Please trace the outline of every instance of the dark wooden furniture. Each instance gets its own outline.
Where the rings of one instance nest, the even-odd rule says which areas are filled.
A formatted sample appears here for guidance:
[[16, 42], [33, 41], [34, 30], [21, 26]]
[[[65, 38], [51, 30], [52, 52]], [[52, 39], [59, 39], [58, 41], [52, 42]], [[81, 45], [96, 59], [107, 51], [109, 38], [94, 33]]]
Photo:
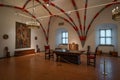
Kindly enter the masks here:
[[5, 57], [10, 57], [10, 53], [8, 48], [7, 45], [4, 49]]
[[95, 54], [100, 55], [102, 54], [102, 51], [101, 50], [97, 50], [97, 53]]
[[80, 55], [85, 51], [77, 51], [63, 50], [56, 50], [52, 51], [56, 54], [56, 61], [60, 61], [70, 63], [80, 64], [81, 63], [80, 60]]
[[36, 45], [36, 52], [39, 53], [40, 53], [40, 47], [39, 49], [38, 45]]
[[110, 51], [110, 53], [109, 54], [114, 57], [118, 57], [118, 52], [114, 51]]
[[94, 67], [96, 66], [96, 56], [98, 47], [96, 47], [95, 52], [91, 52], [90, 50], [90, 46], [88, 46], [87, 49], [87, 65], [89, 65], [93, 63]]
[[35, 49], [29, 49], [27, 50], [21, 50], [15, 51], [14, 57], [15, 56], [19, 56], [31, 54], [35, 54]]
[[51, 50], [49, 45], [45, 46], [44, 45], [45, 51], [45, 59], [51, 59], [49, 58], [54, 57], [53, 51]]

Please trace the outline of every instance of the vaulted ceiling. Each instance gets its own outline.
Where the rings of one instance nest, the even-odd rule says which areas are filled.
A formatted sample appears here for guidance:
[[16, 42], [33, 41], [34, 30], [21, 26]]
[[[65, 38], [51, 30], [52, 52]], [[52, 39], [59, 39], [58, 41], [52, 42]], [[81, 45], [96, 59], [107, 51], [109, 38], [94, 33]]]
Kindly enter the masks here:
[[[88, 8], [95, 8], [93, 9], [103, 8], [104, 6], [109, 4], [113, 2], [114, 1], [120, 1], [120, 0], [50, 0], [50, 3], [49, 0], [1, 0], [2, 5], [3, 4], [15, 6], [26, 9], [27, 10], [38, 18], [38, 19], [44, 17], [48, 17], [52, 14], [53, 16], [54, 14], [58, 15], [65, 14], [62, 12], [67, 12], [69, 13], [70, 11], [75, 13], [75, 10], [79, 11], [84, 9], [86, 4], [87, 9]], [[47, 6], [47, 4], [48, 3], [51, 5]], [[34, 13], [33, 11], [34, 8]]]
[[[99, 14], [105, 9], [114, 4], [118, 4], [116, 5], [120, 6], [120, 0], [1, 0], [0, 3], [0, 7], [10, 7], [18, 9], [26, 13], [22, 13], [18, 11], [19, 14], [23, 14], [20, 16], [26, 16], [28, 18], [32, 17], [33, 18], [37, 20], [42, 28], [44, 33], [45, 33], [46, 39], [48, 42], [48, 36], [49, 30], [44, 30], [43, 26], [40, 20], [46, 18], [48, 18], [48, 22], [47, 23], [49, 28], [50, 22], [52, 17], [58, 17], [64, 20], [70, 24], [77, 33], [82, 43], [83, 46], [85, 41], [85, 40], [92, 23]], [[76, 16], [78, 22], [76, 25], [76, 20], [75, 22], [74, 18]], [[89, 13], [93, 13], [93, 15], [89, 16], [88, 17]], [[49, 4], [49, 6], [46, 5]], [[87, 27], [86, 25], [87, 22]]]

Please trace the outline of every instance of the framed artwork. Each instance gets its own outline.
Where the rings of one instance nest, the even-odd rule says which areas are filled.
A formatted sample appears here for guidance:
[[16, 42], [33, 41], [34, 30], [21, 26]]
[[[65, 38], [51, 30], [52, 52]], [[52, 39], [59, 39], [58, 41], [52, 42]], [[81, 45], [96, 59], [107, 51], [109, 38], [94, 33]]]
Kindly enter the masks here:
[[31, 46], [31, 31], [27, 26], [26, 24], [22, 23], [16, 22], [16, 49], [21, 48], [30, 48]]

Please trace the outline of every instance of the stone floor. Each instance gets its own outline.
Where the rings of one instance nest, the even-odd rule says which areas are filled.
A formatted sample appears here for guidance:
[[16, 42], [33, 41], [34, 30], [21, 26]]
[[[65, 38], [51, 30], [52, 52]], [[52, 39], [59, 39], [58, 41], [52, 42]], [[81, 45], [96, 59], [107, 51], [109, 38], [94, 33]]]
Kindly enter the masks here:
[[[60, 62], [56, 62], [55, 59], [45, 60], [44, 58], [44, 54], [42, 53], [38, 53], [36, 54], [28, 55], [24, 56], [14, 57], [2, 59], [0, 59], [0, 80], [120, 80], [120, 58], [115, 57], [101, 56], [97, 56], [97, 62], [96, 67], [91, 66], [87, 66], [86, 59], [86, 55], [81, 55], [81, 64], [77, 65], [77, 64], [66, 63]], [[105, 61], [105, 67], [107, 75], [105, 75], [103, 74], [104, 70], [104, 59]]]

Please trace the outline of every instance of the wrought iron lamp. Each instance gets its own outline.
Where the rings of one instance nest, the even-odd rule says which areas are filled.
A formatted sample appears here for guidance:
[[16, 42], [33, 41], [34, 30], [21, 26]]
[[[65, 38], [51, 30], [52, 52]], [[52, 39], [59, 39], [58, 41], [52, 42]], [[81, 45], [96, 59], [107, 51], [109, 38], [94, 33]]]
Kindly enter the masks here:
[[[39, 28], [39, 23], [35, 20], [32, 18], [31, 17], [31, 21], [26, 22], [27, 27], [30, 28]], [[35, 15], [35, 11], [34, 4], [34, 0], [33, 1], [33, 7], [32, 12], [33, 10], [32, 14]]]
[[39, 28], [39, 23], [33, 20], [32, 21], [26, 22], [27, 27], [30, 28]]
[[112, 12], [112, 19], [116, 21], [120, 21], [120, 8], [118, 7], [117, 7], [113, 9]]

